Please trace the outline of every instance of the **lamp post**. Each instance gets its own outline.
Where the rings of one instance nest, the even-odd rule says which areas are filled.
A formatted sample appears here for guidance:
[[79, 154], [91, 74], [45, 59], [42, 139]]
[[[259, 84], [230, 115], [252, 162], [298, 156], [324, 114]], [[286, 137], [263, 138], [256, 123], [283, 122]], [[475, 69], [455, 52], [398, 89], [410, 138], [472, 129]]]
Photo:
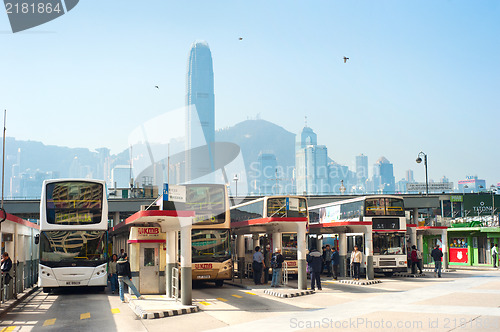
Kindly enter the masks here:
[[496, 187], [495, 185], [491, 185], [490, 188], [491, 193], [492, 197], [492, 206], [491, 219], [492, 225], [494, 222], [495, 204], [495, 200]]
[[238, 174], [235, 174], [233, 179], [235, 182], [235, 197], [237, 197], [237, 184], [239, 179]]
[[421, 153], [420, 151], [416, 160], [417, 163], [421, 163], [422, 161], [422, 157], [423, 157], [425, 169], [426, 185], [426, 194], [427, 196], [429, 192], [428, 189], [428, 178], [427, 161], [427, 155], [423, 152], [421, 150]]
[[343, 180], [341, 180], [341, 185], [339, 189], [342, 196], [345, 192], [346, 190], [346, 188], [343, 183]]

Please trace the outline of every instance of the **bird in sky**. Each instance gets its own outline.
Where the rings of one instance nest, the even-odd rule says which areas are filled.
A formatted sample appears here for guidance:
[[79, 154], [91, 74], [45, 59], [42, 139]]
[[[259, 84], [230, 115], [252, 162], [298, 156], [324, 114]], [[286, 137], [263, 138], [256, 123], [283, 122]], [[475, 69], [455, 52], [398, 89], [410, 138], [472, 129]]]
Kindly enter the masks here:
[[159, 86], [157, 85], [155, 85], [155, 88], [159, 89]]
[[240, 42], [243, 38], [241, 37], [239, 37]]
[[344, 62], [345, 64], [349, 58], [344, 56], [343, 58]]

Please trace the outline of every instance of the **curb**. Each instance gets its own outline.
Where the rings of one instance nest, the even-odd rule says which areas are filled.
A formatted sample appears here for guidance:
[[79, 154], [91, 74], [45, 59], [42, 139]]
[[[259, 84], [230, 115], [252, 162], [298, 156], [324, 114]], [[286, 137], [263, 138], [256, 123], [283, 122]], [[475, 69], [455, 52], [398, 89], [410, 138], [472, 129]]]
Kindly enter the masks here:
[[200, 308], [196, 305], [187, 308], [179, 309], [172, 309], [160, 311], [152, 312], [147, 311], [141, 308], [140, 306], [136, 305], [134, 300], [130, 301], [129, 299], [128, 305], [136, 314], [140, 319], [154, 319], [175, 316], [198, 312]]
[[0, 318], [1, 318], [9, 312], [21, 302], [27, 298], [29, 296], [39, 289], [39, 287], [37, 286], [35, 286], [28, 291], [24, 293], [22, 293], [23, 295], [9, 304], [8, 303], [6, 307], [0, 309]]
[[[452, 272], [456, 272], [456, 270], [454, 269], [441, 269], [442, 274], [443, 272], [447, 273]], [[423, 269], [423, 273], [424, 272], [434, 273], [434, 269]]]
[[395, 275], [393, 276], [398, 277], [413, 277], [415, 278], [419, 277], [423, 277], [426, 275], [423, 273], [419, 274], [405, 273], [400, 273], [398, 272], [393, 274]]
[[264, 295], [265, 294], [282, 298], [289, 298], [301, 296], [306, 295], [313, 294], [316, 293], [312, 290], [308, 290], [300, 291], [292, 293], [285, 293], [285, 294], [278, 291], [276, 291], [267, 289], [265, 290], [264, 291]]
[[340, 280], [339, 283], [344, 284], [364, 285], [371, 285], [375, 284], [382, 283], [382, 281], [377, 279], [377, 280], [356, 281], [354, 280]]

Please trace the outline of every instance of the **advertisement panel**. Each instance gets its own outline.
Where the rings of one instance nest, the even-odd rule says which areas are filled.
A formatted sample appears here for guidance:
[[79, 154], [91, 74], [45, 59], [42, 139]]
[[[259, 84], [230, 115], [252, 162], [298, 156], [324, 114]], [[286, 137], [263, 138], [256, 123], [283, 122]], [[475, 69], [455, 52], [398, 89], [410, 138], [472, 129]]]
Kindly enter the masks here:
[[[473, 216], [486, 216], [492, 214], [493, 206], [493, 195], [489, 194], [476, 194], [472, 195], [465, 195], [463, 202], [464, 206], [464, 210], [469, 212], [468, 215], [472, 217]], [[498, 199], [496, 206], [500, 201]]]

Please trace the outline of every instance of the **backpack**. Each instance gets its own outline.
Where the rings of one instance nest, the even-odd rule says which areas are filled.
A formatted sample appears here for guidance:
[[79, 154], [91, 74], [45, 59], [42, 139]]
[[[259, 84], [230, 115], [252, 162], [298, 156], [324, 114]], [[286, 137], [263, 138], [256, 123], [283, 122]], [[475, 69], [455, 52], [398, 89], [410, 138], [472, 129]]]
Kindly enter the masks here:
[[271, 259], [270, 266], [271, 264], [271, 268], [278, 268], [278, 264], [279, 266], [277, 259], [277, 255], [273, 255]]
[[422, 258], [422, 252], [418, 250], [417, 251], [417, 259], [421, 260]]

